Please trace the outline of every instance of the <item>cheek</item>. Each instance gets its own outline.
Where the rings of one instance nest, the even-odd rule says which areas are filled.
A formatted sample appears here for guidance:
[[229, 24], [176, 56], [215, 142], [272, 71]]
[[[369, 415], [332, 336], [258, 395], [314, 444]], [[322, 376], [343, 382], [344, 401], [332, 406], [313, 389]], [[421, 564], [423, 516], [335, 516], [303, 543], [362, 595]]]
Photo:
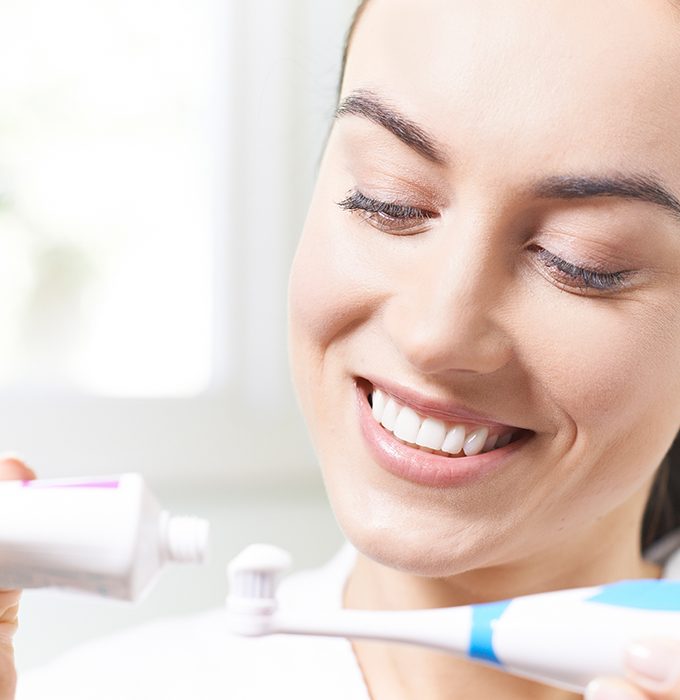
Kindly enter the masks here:
[[320, 187], [311, 206], [292, 266], [289, 281], [289, 325], [291, 348], [294, 352], [303, 352], [308, 360], [319, 361], [330, 344], [340, 340], [360, 322], [369, 316], [379, 303], [380, 295], [372, 282], [375, 277], [375, 260], [359, 238], [355, 227], [351, 225], [346, 214], [334, 211], [332, 195]]
[[[318, 388], [328, 361], [327, 350], [332, 346], [337, 349], [349, 332], [362, 322], [375, 306], [375, 296], [370, 286], [370, 261], [361, 255], [361, 250], [348, 240], [352, 232], [343, 229], [342, 222], [328, 203], [334, 200], [322, 189], [315, 194], [293, 262], [289, 279], [288, 306], [289, 355], [294, 383], [306, 418], [315, 423], [315, 414], [320, 410]], [[311, 424], [313, 438], [316, 431]]]
[[541, 314], [541, 334], [537, 329], [527, 337], [542, 338], [531, 350], [531, 355], [540, 358], [531, 373], [540, 379], [540, 389], [549, 397], [548, 401], [565, 414], [562, 438], [566, 443], [568, 459], [563, 461], [564, 479], [575, 479], [578, 472], [571, 471], [580, 464], [588, 467], [578, 478], [589, 493], [606, 492], [611, 503], [642, 486], [660, 462], [677, 433], [680, 422], [680, 313], [669, 297], [648, 298], [643, 301], [626, 301], [578, 299], [565, 296], [550, 314]]

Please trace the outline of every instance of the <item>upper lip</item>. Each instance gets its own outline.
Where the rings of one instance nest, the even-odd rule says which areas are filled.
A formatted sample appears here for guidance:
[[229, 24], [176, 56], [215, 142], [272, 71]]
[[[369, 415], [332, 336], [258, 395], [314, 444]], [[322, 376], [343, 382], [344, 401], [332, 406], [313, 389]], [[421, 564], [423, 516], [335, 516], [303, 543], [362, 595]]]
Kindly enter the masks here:
[[459, 421], [467, 422], [485, 426], [507, 429], [517, 427], [496, 421], [481, 413], [473, 411], [459, 403], [448, 400], [434, 398], [425, 396], [410, 388], [381, 378], [364, 376], [365, 380], [375, 388], [383, 390], [403, 404], [408, 406], [419, 413], [451, 423]]

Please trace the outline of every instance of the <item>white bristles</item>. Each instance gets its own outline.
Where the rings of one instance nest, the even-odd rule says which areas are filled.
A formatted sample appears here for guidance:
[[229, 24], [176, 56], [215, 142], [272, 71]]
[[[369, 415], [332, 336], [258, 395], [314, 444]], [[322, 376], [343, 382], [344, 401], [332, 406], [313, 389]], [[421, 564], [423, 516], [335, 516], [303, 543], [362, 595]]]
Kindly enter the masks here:
[[228, 573], [230, 584], [230, 595], [240, 598], [273, 598], [278, 577], [291, 566], [291, 558], [288, 552], [276, 546], [264, 544], [254, 544], [247, 547], [230, 562], [228, 569]]
[[271, 574], [258, 572], [241, 571], [231, 575], [230, 594], [235, 597], [273, 598], [275, 593], [275, 582]]
[[230, 625], [232, 630], [241, 634], [254, 635], [265, 634], [271, 631], [271, 620], [276, 607], [276, 589], [280, 575], [291, 566], [291, 557], [285, 550], [271, 545], [256, 544], [248, 547], [233, 559], [228, 566], [229, 592], [227, 599], [227, 607], [230, 617]]

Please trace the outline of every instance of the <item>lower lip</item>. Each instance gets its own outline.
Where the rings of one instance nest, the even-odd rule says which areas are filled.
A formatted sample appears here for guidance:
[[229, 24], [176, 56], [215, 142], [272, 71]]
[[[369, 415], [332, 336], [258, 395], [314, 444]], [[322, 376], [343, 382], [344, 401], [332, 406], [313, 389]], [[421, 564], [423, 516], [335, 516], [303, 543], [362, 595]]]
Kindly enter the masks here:
[[417, 484], [433, 487], [448, 487], [465, 485], [503, 468], [514, 454], [526, 444], [534, 433], [529, 433], [518, 440], [498, 449], [483, 454], [461, 457], [447, 457], [427, 452], [403, 443], [398, 440], [374, 419], [365, 388], [356, 385], [356, 396], [361, 430], [370, 451], [379, 466], [392, 474]]

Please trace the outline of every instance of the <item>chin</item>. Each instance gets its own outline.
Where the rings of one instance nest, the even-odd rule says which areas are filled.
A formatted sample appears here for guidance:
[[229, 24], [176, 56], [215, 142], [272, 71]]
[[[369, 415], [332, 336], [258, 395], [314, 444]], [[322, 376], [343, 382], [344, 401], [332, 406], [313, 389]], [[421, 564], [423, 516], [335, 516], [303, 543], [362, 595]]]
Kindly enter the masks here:
[[350, 503], [346, 511], [341, 508], [334, 507], [339, 524], [346, 537], [356, 550], [369, 559], [383, 566], [409, 574], [431, 578], [449, 577], [489, 565], [497, 544], [495, 539], [473, 527], [448, 523], [447, 528], [439, 527], [434, 529], [425, 525], [421, 528], [406, 527], [396, 522], [389, 524], [371, 522], [370, 518], [360, 518]]

